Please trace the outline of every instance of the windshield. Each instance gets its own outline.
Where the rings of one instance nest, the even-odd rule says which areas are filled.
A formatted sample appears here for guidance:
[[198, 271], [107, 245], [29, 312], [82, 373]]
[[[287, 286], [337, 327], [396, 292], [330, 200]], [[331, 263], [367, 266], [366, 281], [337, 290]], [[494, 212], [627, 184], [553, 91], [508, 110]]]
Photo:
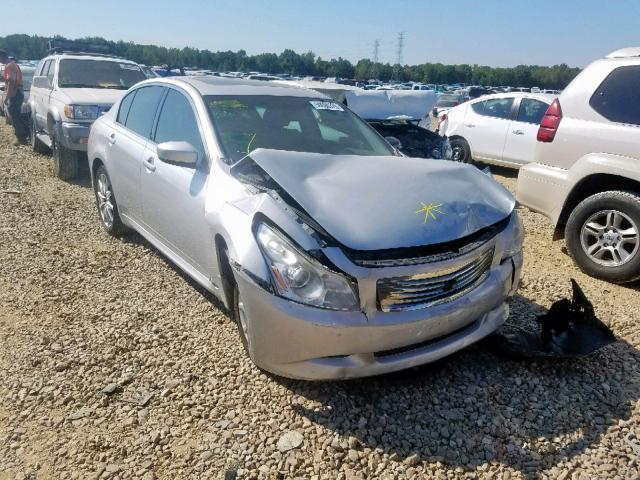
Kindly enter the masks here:
[[215, 126], [218, 137], [226, 153], [234, 162], [246, 156], [254, 149], [261, 148], [341, 155], [361, 155], [376, 156], [395, 155], [394, 149], [383, 140], [371, 127], [341, 104], [329, 100], [296, 97], [243, 95], [244, 96], [206, 96], [205, 101]]
[[97, 88], [126, 90], [135, 84], [147, 78], [138, 65], [105, 60], [73, 59], [65, 59], [60, 62], [58, 78], [58, 84], [60, 88]]

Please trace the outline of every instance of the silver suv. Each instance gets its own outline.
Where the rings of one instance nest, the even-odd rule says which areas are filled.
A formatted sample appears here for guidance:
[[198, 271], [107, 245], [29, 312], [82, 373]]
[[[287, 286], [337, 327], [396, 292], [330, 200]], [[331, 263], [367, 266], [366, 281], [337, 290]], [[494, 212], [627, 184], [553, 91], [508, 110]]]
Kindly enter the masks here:
[[90, 126], [104, 112], [108, 110], [134, 84], [147, 78], [137, 63], [112, 56], [90, 53], [55, 51], [39, 62], [32, 83], [29, 101], [32, 121], [31, 142], [34, 151], [45, 152], [49, 147], [53, 152], [55, 174], [62, 179], [72, 179], [77, 175], [79, 154], [86, 152]]
[[565, 236], [568, 251], [581, 269], [590, 275], [618, 283], [629, 282], [640, 278], [640, 48], [625, 48], [612, 53], [586, 67], [550, 106], [541, 121], [538, 131], [534, 162], [523, 167], [519, 172], [518, 185], [518, 200], [523, 204], [548, 216], [556, 227], [556, 239]]
[[486, 336], [501, 325], [509, 313], [505, 299], [517, 289], [522, 261], [522, 230], [511, 195], [492, 178], [473, 167], [452, 162], [402, 157], [374, 130], [346, 107], [313, 90], [254, 81], [207, 77], [178, 77], [143, 81], [93, 125], [89, 140], [89, 162], [101, 223], [113, 235], [134, 228], [191, 277], [223, 301], [234, 313], [242, 343], [251, 359], [262, 368], [284, 376], [308, 379], [341, 378], [376, 374], [414, 366], [441, 358]]

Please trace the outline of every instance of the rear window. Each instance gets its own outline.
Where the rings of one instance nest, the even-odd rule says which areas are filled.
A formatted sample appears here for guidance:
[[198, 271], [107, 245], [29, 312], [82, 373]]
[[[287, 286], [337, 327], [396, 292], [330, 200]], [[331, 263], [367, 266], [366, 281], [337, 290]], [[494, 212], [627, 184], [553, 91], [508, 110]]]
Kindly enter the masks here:
[[58, 75], [58, 84], [60, 88], [93, 88], [127, 90], [134, 85], [139, 82], [147, 78], [138, 65], [129, 63], [115, 61], [101, 60], [77, 59], [62, 59], [60, 63]]
[[630, 66], [620, 67], [612, 71], [596, 90], [590, 100], [590, 105], [594, 110], [607, 119], [614, 122], [637, 125], [640, 125], [640, 66]]
[[127, 128], [146, 138], [150, 138], [151, 134], [151, 130], [155, 117], [156, 112], [161, 98], [164, 91], [164, 87], [156, 86], [150, 86], [137, 89], [128, 113], [125, 124]]

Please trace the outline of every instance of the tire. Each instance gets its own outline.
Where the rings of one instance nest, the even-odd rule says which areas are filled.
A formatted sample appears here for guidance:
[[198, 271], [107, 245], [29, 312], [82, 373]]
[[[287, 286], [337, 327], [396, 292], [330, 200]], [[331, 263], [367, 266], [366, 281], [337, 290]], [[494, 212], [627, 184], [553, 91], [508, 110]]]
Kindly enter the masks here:
[[249, 340], [250, 336], [247, 323], [243, 316], [243, 305], [237, 283], [234, 281], [233, 288], [233, 312], [234, 320], [237, 326], [240, 338], [245, 351], [251, 359], [250, 348], [250, 342]]
[[451, 161], [462, 163], [472, 163], [472, 162], [469, 144], [462, 138], [456, 138], [450, 141], [450, 145], [452, 150], [452, 154]]
[[97, 208], [102, 227], [107, 233], [113, 236], [120, 235], [127, 232], [127, 228], [122, 222], [120, 218], [115, 196], [112, 187], [110, 179], [105, 167], [102, 165], [98, 167], [93, 182]]
[[582, 271], [591, 276], [615, 283], [626, 283], [640, 279], [640, 194], [626, 191], [607, 191], [590, 196], [577, 205], [570, 215], [565, 230], [566, 243], [568, 252]]
[[62, 180], [71, 180], [77, 177], [78, 171], [78, 156], [76, 152], [58, 144], [60, 143], [54, 137], [52, 140], [52, 145], [54, 164], [54, 174]]
[[43, 154], [48, 153], [48, 147], [42, 142], [37, 138], [37, 130], [35, 122], [35, 119], [32, 118], [31, 124], [30, 135], [30, 141], [32, 149], [34, 152]]

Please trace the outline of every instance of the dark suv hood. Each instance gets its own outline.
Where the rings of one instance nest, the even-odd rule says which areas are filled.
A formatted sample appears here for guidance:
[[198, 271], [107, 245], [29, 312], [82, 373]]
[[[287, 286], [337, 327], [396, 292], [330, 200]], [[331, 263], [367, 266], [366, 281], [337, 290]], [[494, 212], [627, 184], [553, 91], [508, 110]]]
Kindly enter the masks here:
[[507, 217], [514, 208], [515, 202], [511, 194], [494, 180], [474, 167], [447, 161], [388, 156], [333, 155], [258, 149], [233, 168], [238, 171], [245, 162], [253, 161], [312, 217], [328, 234], [347, 247], [354, 250], [377, 250], [430, 245], [452, 241], [476, 232]]

